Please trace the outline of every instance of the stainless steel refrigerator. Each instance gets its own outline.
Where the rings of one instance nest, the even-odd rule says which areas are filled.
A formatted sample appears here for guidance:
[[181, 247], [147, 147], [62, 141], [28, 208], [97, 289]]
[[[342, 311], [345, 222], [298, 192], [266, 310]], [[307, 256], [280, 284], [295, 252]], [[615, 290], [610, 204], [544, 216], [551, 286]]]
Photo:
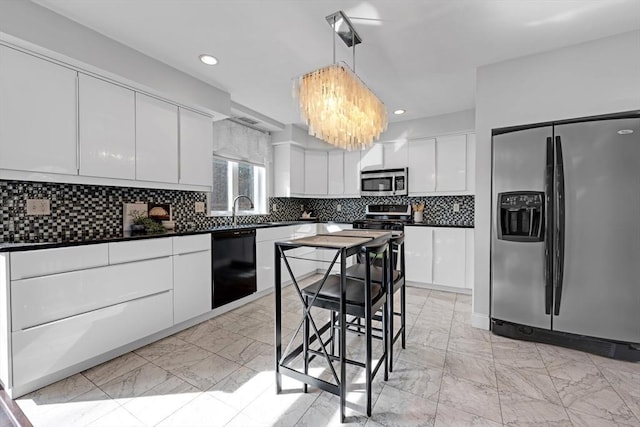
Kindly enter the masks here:
[[640, 111], [627, 113], [492, 130], [492, 161], [491, 324], [493, 333], [520, 339], [551, 343], [627, 360], [640, 360]]

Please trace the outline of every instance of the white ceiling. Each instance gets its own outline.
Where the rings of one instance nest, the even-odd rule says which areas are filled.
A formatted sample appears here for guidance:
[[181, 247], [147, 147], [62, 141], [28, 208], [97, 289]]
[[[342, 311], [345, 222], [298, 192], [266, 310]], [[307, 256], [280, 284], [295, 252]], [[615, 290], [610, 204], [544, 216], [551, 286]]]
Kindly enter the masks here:
[[[332, 62], [332, 31], [324, 17], [338, 10], [346, 11], [363, 40], [356, 50], [356, 73], [387, 105], [391, 121], [430, 116], [475, 108], [475, 69], [479, 66], [574, 44], [640, 28], [640, 0], [371, 0], [367, 1], [281, 0], [34, 0], [39, 4], [230, 93], [233, 101], [285, 124], [301, 122], [291, 94], [293, 78]], [[338, 59], [351, 64], [351, 50], [338, 39], [336, 45]], [[210, 67], [201, 64], [197, 56], [208, 52], [219, 59], [219, 65]], [[406, 115], [394, 117], [390, 112], [398, 108], [407, 109]]]

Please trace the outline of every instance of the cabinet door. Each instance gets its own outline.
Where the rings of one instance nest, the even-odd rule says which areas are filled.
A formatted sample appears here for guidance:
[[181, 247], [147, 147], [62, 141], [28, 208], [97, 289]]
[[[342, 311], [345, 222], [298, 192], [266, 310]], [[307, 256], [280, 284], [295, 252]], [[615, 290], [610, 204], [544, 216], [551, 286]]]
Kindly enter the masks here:
[[360, 173], [361, 151], [346, 151], [344, 154], [344, 196], [360, 196]]
[[432, 228], [419, 226], [411, 227], [409, 226], [405, 228], [405, 260], [406, 276], [408, 281], [427, 283], [432, 283], [433, 279], [432, 273], [433, 251], [433, 243]]
[[382, 169], [384, 166], [384, 148], [382, 143], [378, 143], [373, 145], [367, 150], [361, 152], [361, 170], [368, 169]]
[[436, 139], [421, 139], [408, 142], [408, 189], [410, 194], [421, 194], [434, 192], [436, 188]]
[[395, 141], [397, 142], [383, 143], [383, 150], [384, 168], [387, 169], [400, 168], [404, 168], [408, 166], [408, 146], [406, 141]]
[[466, 280], [466, 244], [465, 229], [445, 228], [434, 228], [433, 233], [433, 283], [440, 285], [464, 288]]
[[290, 163], [289, 167], [290, 175], [289, 174], [290, 182], [290, 187], [292, 195], [305, 195], [305, 155], [304, 150], [298, 147], [290, 146]]
[[185, 321], [212, 310], [211, 250], [178, 255], [174, 255], [173, 259], [174, 273], [174, 287], [173, 291], [174, 301], [174, 325]]
[[474, 289], [474, 271], [475, 273], [474, 254], [475, 249], [474, 246], [474, 229], [465, 229], [466, 241], [466, 276], [465, 287], [469, 289]]
[[274, 241], [272, 240], [257, 242], [256, 245], [256, 249], [257, 287], [258, 292], [265, 290], [274, 288]]
[[475, 193], [475, 188], [476, 170], [475, 166], [476, 152], [476, 139], [475, 134], [467, 134], [466, 176], [466, 190], [471, 194]]
[[79, 73], [79, 115], [80, 175], [135, 180], [135, 107], [134, 92], [120, 86]]
[[436, 169], [437, 173], [436, 182], [436, 191], [464, 191], [466, 188], [466, 135], [456, 135], [437, 138], [436, 149]]
[[178, 107], [168, 103], [136, 92], [136, 145], [135, 149], [136, 155], [136, 179], [139, 180], [174, 183], [178, 183]]
[[4, 46], [0, 46], [0, 168], [66, 174], [77, 174], [77, 165], [76, 72], [63, 67]]
[[180, 140], [179, 144], [180, 150], [180, 158], [179, 181], [182, 184], [198, 185], [212, 187], [212, 173], [213, 167], [212, 163], [213, 147], [213, 126], [211, 118], [191, 111], [179, 108], [180, 122]]
[[328, 186], [328, 195], [343, 195], [345, 188], [345, 182], [344, 178], [345, 174], [344, 163], [344, 156], [345, 152], [341, 151], [328, 151], [328, 168], [327, 172]]
[[327, 195], [327, 167], [328, 161], [327, 152], [323, 151], [305, 151], [305, 166], [304, 170], [305, 188], [304, 195]]

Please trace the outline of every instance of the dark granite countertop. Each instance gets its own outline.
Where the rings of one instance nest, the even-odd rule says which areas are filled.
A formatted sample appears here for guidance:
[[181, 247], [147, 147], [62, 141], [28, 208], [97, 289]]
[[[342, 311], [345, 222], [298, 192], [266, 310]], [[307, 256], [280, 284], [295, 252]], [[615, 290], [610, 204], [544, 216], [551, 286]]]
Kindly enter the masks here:
[[432, 223], [424, 222], [422, 223], [412, 223], [407, 225], [407, 226], [428, 227], [435, 227], [456, 228], [474, 228], [473, 224], [464, 223], [460, 224], [444, 224]]
[[238, 224], [237, 226], [227, 225], [216, 226], [208, 228], [183, 231], [169, 231], [162, 233], [149, 234], [143, 233], [134, 233], [126, 232], [122, 234], [116, 235], [77, 236], [49, 241], [38, 241], [15, 243], [0, 243], [0, 252], [8, 252], [25, 251], [37, 249], [45, 249], [76, 246], [114, 242], [149, 239], [178, 236], [184, 236], [202, 234], [213, 234], [217, 232], [275, 227], [309, 223], [309, 221], [282, 221], [278, 222], [274, 222], [251, 224]]
[[[12, 252], [76, 246], [114, 242], [148, 239], [177, 236], [184, 236], [202, 234], [209, 234], [234, 230], [242, 230], [284, 226], [314, 222], [327, 223], [335, 223], [332, 221], [320, 221], [299, 220], [295, 221], [282, 221], [274, 222], [231, 225], [224, 225], [201, 229], [174, 232], [170, 231], [156, 234], [133, 233], [128, 232], [118, 235], [73, 236], [75, 237], [52, 240], [15, 243], [0, 243], [0, 252]], [[426, 223], [411, 223], [407, 226], [415, 226], [461, 228], [473, 228], [473, 225], [465, 224], [437, 224], [424, 222]]]

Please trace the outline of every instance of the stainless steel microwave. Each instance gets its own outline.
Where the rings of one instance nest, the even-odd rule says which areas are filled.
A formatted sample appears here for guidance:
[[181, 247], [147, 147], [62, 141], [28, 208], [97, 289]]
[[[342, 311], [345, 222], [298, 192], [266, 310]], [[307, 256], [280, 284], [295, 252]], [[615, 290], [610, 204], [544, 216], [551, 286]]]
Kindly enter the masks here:
[[361, 171], [360, 194], [363, 196], [404, 196], [408, 195], [408, 190], [407, 186], [408, 180], [408, 168], [399, 168], [397, 169], [369, 170]]

